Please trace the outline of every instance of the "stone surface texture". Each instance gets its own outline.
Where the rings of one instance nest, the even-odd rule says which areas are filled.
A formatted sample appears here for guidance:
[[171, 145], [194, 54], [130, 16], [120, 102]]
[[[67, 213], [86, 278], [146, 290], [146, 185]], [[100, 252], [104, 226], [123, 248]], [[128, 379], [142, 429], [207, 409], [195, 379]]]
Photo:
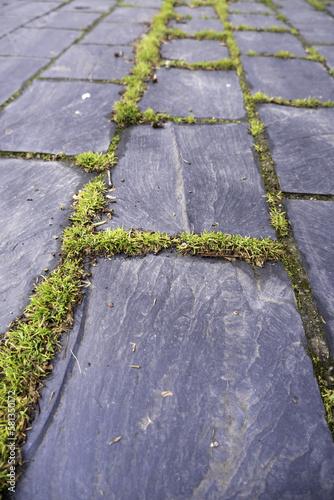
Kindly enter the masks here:
[[240, 31], [235, 33], [235, 39], [241, 53], [245, 53], [254, 51], [260, 55], [268, 55], [275, 54], [280, 51], [287, 51], [296, 56], [306, 56], [307, 54], [300, 41], [294, 36], [288, 33], [281, 33], [245, 31], [245, 32]]
[[169, 28], [181, 30], [189, 35], [193, 35], [198, 32], [208, 31], [219, 32], [224, 32], [223, 26], [220, 20], [216, 19], [194, 19], [187, 21], [183, 20], [178, 22], [173, 20], [168, 26]]
[[227, 47], [221, 45], [219, 41], [211, 40], [200, 40], [181, 39], [179, 40], [172, 40], [168, 43], [164, 44], [161, 49], [161, 56], [166, 59], [175, 60], [183, 60], [189, 63], [218, 61], [216, 60], [229, 58], [229, 53]]
[[130, 23], [129, 25], [125, 24], [115, 24], [112, 28], [110, 23], [104, 23], [102, 22], [95, 27], [82, 39], [80, 43], [87, 44], [116, 45], [123, 45], [132, 44], [137, 39], [145, 33], [146, 28], [144, 24], [140, 24]]
[[270, 15], [266, 16], [262, 15], [235, 14], [234, 14], [230, 14], [228, 17], [229, 22], [230, 22], [235, 26], [241, 25], [256, 28], [269, 28], [273, 27], [284, 28], [288, 29], [288, 25], [283, 22], [276, 19], [275, 16]]

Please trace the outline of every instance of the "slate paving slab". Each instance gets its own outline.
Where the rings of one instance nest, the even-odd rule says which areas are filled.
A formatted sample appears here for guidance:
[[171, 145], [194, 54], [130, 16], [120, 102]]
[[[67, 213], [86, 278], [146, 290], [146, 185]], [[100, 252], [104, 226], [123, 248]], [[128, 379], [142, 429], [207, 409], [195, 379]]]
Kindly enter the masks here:
[[270, 8], [269, 6], [254, 2], [245, 1], [247, 2], [240, 1], [242, 2], [237, 2], [229, 4], [229, 8], [231, 11], [235, 11], [251, 13], [262, 13], [267, 12], [271, 13], [273, 12]]
[[284, 201], [297, 243], [303, 259], [304, 264], [317, 305], [324, 322], [323, 326], [328, 338], [331, 348], [332, 356], [334, 353], [334, 270], [333, 266], [334, 256], [333, 242], [334, 234], [334, 204], [332, 201], [298, 200], [286, 200]]
[[258, 15], [238, 14], [229, 14], [228, 18], [229, 22], [231, 22], [233, 26], [237, 26], [242, 25], [251, 27], [256, 28], [270, 28], [272, 27], [289, 28], [287, 24], [283, 22], [278, 20], [273, 16]]
[[[19, 159], [2, 159], [0, 161], [0, 210], [1, 214], [0, 235], [0, 279], [1, 283], [0, 300], [0, 334], [4, 333], [13, 319], [22, 314], [37, 278], [45, 274], [44, 269], [54, 269], [58, 263], [57, 253], [60, 252], [60, 236], [67, 225], [70, 207], [73, 201], [72, 197], [91, 176], [75, 167], [71, 167], [63, 163], [55, 162], [30, 161]], [[51, 256], [52, 252], [56, 253], [55, 257]]]
[[194, 8], [195, 7], [182, 6], [178, 6], [174, 8], [174, 12], [178, 14], [180, 14], [185, 17], [190, 15], [192, 19], [201, 19], [208, 18], [217, 19], [218, 17], [217, 13], [215, 11], [212, 7], [208, 7], [202, 6]]
[[[68, 155], [74, 155], [87, 151], [106, 152], [108, 148], [115, 129], [115, 123], [109, 122], [113, 104], [119, 97], [118, 92], [124, 87], [114, 84], [108, 84], [84, 82], [62, 82], [34, 81], [22, 94], [19, 98], [7, 106], [0, 114], [0, 123], [2, 131], [0, 135], [0, 150], [7, 151], [30, 151], [56, 154], [62, 152]], [[89, 98], [82, 98], [86, 94], [90, 94]]]
[[137, 39], [144, 34], [147, 28], [144, 24], [137, 24], [133, 23], [127, 24], [115, 24], [111, 27], [110, 23], [101, 22], [88, 33], [80, 42], [82, 44], [90, 44], [113, 45], [125, 45], [132, 44]]
[[1, 14], [0, 19], [1, 23], [0, 24], [0, 36], [6, 35], [7, 34], [21, 26], [27, 22], [26, 18], [25, 17], [3, 16]]
[[166, 59], [175, 60], [183, 60], [189, 63], [204, 62], [217, 61], [221, 59], [229, 58], [229, 53], [227, 47], [221, 45], [220, 41], [212, 40], [203, 40], [181, 39], [179, 40], [174, 40], [162, 45], [161, 51], [161, 56]]
[[81, 35], [78, 31], [70, 30], [41, 29], [27, 28], [20, 28], [12, 33], [7, 35], [0, 40], [0, 55], [5, 55], [35, 57], [46, 57], [53, 58], [60, 54], [63, 50], [69, 46]]
[[327, 46], [315, 45], [314, 47], [320, 55], [326, 58], [326, 64], [332, 69], [334, 69], [334, 46]]
[[105, 22], [126, 23], [149, 23], [152, 19], [157, 13], [157, 9], [149, 8], [124, 7], [119, 7], [114, 10], [111, 14], [104, 19]]
[[[298, 497], [330, 499], [334, 492], [334, 445], [324, 417], [324, 411], [310, 360], [305, 351], [305, 338], [289, 281], [281, 265], [267, 265], [255, 275], [248, 264], [161, 255], [130, 259], [117, 257], [111, 261], [100, 261], [94, 271], [85, 310], [72, 333], [77, 336], [75, 353], [81, 370], [69, 352], [62, 363], [62, 372], [47, 381], [42, 400], [45, 427], [38, 424], [28, 436], [34, 443], [29, 453], [22, 452], [27, 470], [18, 482], [16, 496], [18, 500], [97, 498], [104, 496], [111, 499], [150, 498], [178, 499], [229, 498], [260, 499], [277, 498], [294, 499]], [[46, 405], [52, 391], [56, 391], [52, 408]], [[110, 445], [118, 435], [123, 439]], [[210, 444], [216, 441], [219, 445], [212, 448]], [[115, 307], [107, 307], [111, 300]]]
[[328, 195], [334, 193], [334, 166], [333, 162], [334, 150], [334, 108], [314, 109], [305, 109], [291, 108], [265, 104], [257, 107], [262, 121], [265, 125], [270, 148], [282, 190], [293, 193], [307, 193]]
[[[246, 113], [243, 102], [243, 98], [237, 74], [233, 71], [207, 71], [203, 70], [191, 71], [173, 68], [169, 69], [161, 68], [156, 71], [158, 82], [148, 84], [147, 90], [139, 104], [139, 110], [145, 110], [150, 107], [156, 112], [161, 112], [181, 117], [193, 115], [197, 118], [204, 118], [245, 119]], [[171, 88], [174, 89], [171, 95]]]
[[312, 8], [305, 8], [305, 5], [298, 9], [298, 3], [295, 7], [294, 1], [284, 5], [282, 10], [281, 8], [281, 13], [287, 16], [289, 21], [309, 42], [328, 43], [334, 43], [334, 20], [331, 16], [324, 12], [320, 12]]
[[17, 3], [8, 2], [9, 4], [1, 9], [0, 14], [2, 15], [19, 16], [17, 17], [24, 16], [27, 21], [47, 13], [60, 6], [57, 2], [15, 2]]
[[101, 12], [105, 12], [112, 8], [116, 4], [116, 0], [95, 0], [92, 3], [91, 0], [74, 0], [67, 4], [62, 7], [62, 10], [71, 11], [79, 11], [86, 12], [84, 11]]
[[5, 75], [7, 77], [0, 80], [0, 105], [4, 103], [8, 99], [16, 92], [33, 76], [49, 62], [49, 59], [18, 57], [0, 57], [0, 74]]
[[265, 193], [259, 169], [254, 160], [252, 152], [252, 140], [248, 132], [248, 124], [211, 125], [203, 124], [194, 126], [166, 124], [163, 129], [154, 129], [148, 126], [137, 127], [124, 132], [120, 146], [117, 151], [119, 161], [112, 174], [117, 204], [111, 206], [116, 212], [111, 221], [107, 220], [103, 228], [114, 228], [118, 227], [153, 230], [174, 234], [181, 231], [192, 231], [196, 233], [218, 231], [255, 237], [270, 237], [275, 239], [275, 232], [269, 224], [268, 205], [263, 197]]
[[41, 28], [53, 28], [74, 29], [78, 29], [80, 30], [85, 29], [100, 17], [101, 13], [74, 11], [75, 12], [67, 11], [62, 11], [62, 9], [47, 15], [39, 18], [27, 24], [26, 27]]
[[198, 32], [204, 31], [223, 32], [224, 30], [223, 26], [220, 20], [212, 19], [193, 19], [188, 21], [173, 21], [167, 25], [168, 27], [174, 29], [178, 29], [190, 35], [194, 35]]
[[253, 94], [259, 91], [264, 93], [270, 97], [280, 97], [287, 100], [314, 98], [320, 101], [334, 100], [334, 80], [320, 63], [312, 61], [293, 59], [284, 59], [272, 57], [257, 57], [241, 56], [241, 61], [245, 70], [246, 76]]
[[[52, 78], [94, 79], [103, 80], [109, 80], [120, 79], [129, 74], [134, 64], [127, 59], [128, 57], [133, 59], [133, 53], [130, 47], [117, 46], [109, 47], [94, 45], [74, 45], [55, 62], [47, 71], [42, 74], [43, 77]], [[124, 57], [116, 57], [115, 54], [124, 53]]]
[[235, 40], [241, 53], [254, 52], [265, 55], [274, 54], [280, 51], [287, 51], [296, 56], [306, 56], [308, 55], [299, 40], [294, 36], [288, 33], [278, 33], [245, 31], [247, 32], [235, 32], [234, 35]]

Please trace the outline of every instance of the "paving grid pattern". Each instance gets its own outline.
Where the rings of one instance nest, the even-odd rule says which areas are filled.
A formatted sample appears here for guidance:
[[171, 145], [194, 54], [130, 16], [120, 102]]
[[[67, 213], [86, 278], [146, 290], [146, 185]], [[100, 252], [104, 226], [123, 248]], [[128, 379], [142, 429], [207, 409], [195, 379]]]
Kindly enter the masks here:
[[[268, 265], [254, 273], [247, 264], [193, 259], [166, 253], [141, 259], [100, 261], [91, 279], [93, 285], [77, 313], [69, 346], [83, 365], [81, 375], [72, 356], [60, 359], [45, 386], [39, 415], [22, 453], [29, 464], [17, 487], [17, 499], [100, 498], [224, 498], [334, 498], [334, 449], [309, 357], [305, 353], [306, 339], [288, 277], [282, 265]], [[138, 107], [180, 116], [194, 115], [197, 119], [215, 117], [230, 122], [213, 125], [166, 125], [162, 130], [140, 125], [124, 132], [118, 151], [120, 161], [112, 173], [118, 199], [112, 225], [175, 232], [182, 230], [219, 230], [257, 237], [267, 235], [274, 239], [263, 186], [236, 71], [193, 71], [163, 68], [157, 71], [158, 82], [149, 85]], [[0, 69], [10, 76], [0, 84], [0, 106], [40, 73], [17, 97], [0, 111], [0, 151], [77, 154], [89, 150], [105, 153], [117, 125], [109, 121], [112, 107], [122, 89], [120, 79], [131, 71], [134, 42], [148, 31], [149, 21], [163, 4], [157, 0], [136, 0], [133, 7], [120, 7], [112, 0], [58, 2], [0, 2]], [[332, 264], [334, 135], [332, 129], [332, 109], [299, 109], [263, 103], [258, 108], [283, 191], [289, 198], [285, 203], [332, 350], [334, 346]], [[286, 21], [276, 20], [274, 11], [253, 0], [229, 4], [232, 25], [247, 24], [252, 30], [234, 32], [251, 92], [259, 90], [272, 97], [334, 99], [332, 65], [334, 2], [319, 13], [304, 0], [279, 0]], [[2, 214], [8, 207], [16, 213], [18, 233], [14, 236], [10, 214], [4, 218], [1, 253], [10, 258], [2, 262], [1, 274], [7, 285], [17, 269], [23, 278], [11, 280], [17, 292], [10, 294], [3, 287], [0, 305], [2, 328], [22, 312], [35, 277], [54, 265], [49, 258], [60, 246], [52, 236], [54, 225], [59, 233], [66, 227], [70, 198], [89, 177], [75, 167], [51, 161], [42, 175], [42, 161], [0, 158]], [[184, 31], [190, 39], [169, 41], [160, 54], [168, 60], [179, 59], [194, 62], [193, 33], [206, 30], [224, 31], [215, 11], [181, 6], [175, 10], [185, 18], [169, 25]], [[304, 59], [308, 45], [328, 59], [326, 65]], [[21, 251], [30, 223], [35, 229], [30, 252]], [[40, 207], [50, 196], [50, 182], [55, 186], [56, 197], [40, 217]], [[272, 33], [270, 27], [298, 28], [302, 38], [291, 33]], [[200, 60], [217, 60], [214, 41]], [[282, 49], [297, 56], [290, 59], [273, 58]], [[236, 106], [231, 110], [223, 100], [234, 94]], [[120, 434], [123, 440], [109, 448], [105, 443]], [[19, 170], [24, 171], [25, 192], [18, 185]], [[271, 76], [276, 69], [283, 75], [281, 83]], [[47, 402], [54, 387], [57, 394], [50, 406]], [[125, 51], [121, 61], [112, 53]], [[256, 76], [263, 70], [266, 77], [259, 81]], [[134, 341], [138, 347], [134, 357], [131, 346]], [[246, 56], [249, 51], [257, 51], [257, 57]], [[142, 369], [127, 369], [134, 362]], [[180, 86], [172, 93], [173, 81]], [[209, 92], [207, 76], [213, 83]]]

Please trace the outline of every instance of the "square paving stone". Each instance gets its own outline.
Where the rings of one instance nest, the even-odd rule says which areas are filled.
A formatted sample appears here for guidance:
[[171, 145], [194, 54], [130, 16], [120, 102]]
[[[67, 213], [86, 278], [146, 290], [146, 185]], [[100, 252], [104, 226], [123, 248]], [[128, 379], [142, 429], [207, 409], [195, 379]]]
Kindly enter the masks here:
[[202, 19], [213, 18], [217, 19], [218, 18], [217, 14], [213, 8], [211, 7], [207, 7], [203, 6], [197, 7], [180, 6], [174, 8], [174, 12], [178, 14], [180, 14], [185, 17], [190, 15], [192, 19]]
[[79, 11], [86, 12], [84, 11], [101, 12], [105, 12], [112, 8], [116, 4], [116, 0], [94, 0], [93, 2], [90, 0], [74, 0], [62, 7], [62, 10], [71, 11]]
[[315, 45], [314, 47], [320, 55], [326, 58], [326, 64], [332, 69], [334, 69], [334, 45], [330, 46], [325, 46]]
[[265, 55], [274, 54], [280, 51], [287, 51], [296, 56], [308, 56], [300, 41], [294, 36], [288, 33], [279, 33], [246, 31], [244, 32], [235, 32], [234, 37], [240, 51], [240, 52], [245, 53], [253, 51]]
[[146, 30], [145, 24], [137, 24], [133, 23], [125, 24], [120, 24], [104, 23], [102, 22], [95, 27], [81, 40], [80, 44], [124, 45], [131, 44], [138, 38], [144, 34]]
[[241, 56], [241, 61], [246, 73], [247, 79], [253, 94], [259, 91], [264, 93], [270, 97], [280, 97], [287, 100], [314, 98], [320, 101], [334, 100], [334, 80], [320, 63], [312, 61], [293, 59], [284, 60], [279, 58], [271, 57], [257, 57]]
[[232, 71], [207, 71], [201, 70], [191, 71], [179, 69], [171, 69], [161, 68], [156, 71], [158, 82], [148, 84], [147, 90], [139, 104], [141, 111], [151, 107], [155, 112], [161, 112], [171, 114], [175, 116], [182, 117], [193, 115], [197, 118], [208, 118], [243, 119], [246, 115], [239, 81], [236, 73]]
[[173, 60], [183, 60], [189, 63], [217, 61], [221, 59], [229, 58], [229, 53], [227, 47], [221, 45], [219, 41], [213, 40], [200, 40], [182, 39], [180, 40], [172, 40], [168, 43], [162, 45], [161, 50], [161, 54], [163, 58]]
[[0, 74], [5, 75], [7, 77], [0, 80], [0, 105], [2, 104], [17, 91], [33, 76], [44, 66], [49, 63], [49, 59], [18, 57], [0, 57]]
[[[305, 337], [288, 278], [281, 264], [268, 265], [256, 274], [246, 263], [235, 263], [161, 254], [131, 259], [120, 257], [101, 262], [94, 268], [84, 313], [78, 319], [71, 340], [78, 363], [68, 349], [66, 359], [59, 359], [57, 372], [46, 381], [40, 402], [41, 412], [28, 435], [29, 450], [23, 449], [23, 458], [27, 469], [18, 481], [15, 498], [19, 500], [72, 499], [86, 498], [135, 499], [262, 499], [331, 498], [334, 493], [334, 444], [324, 417], [324, 410], [310, 360], [305, 351]], [[47, 403], [55, 390], [52, 406]], [[121, 441], [111, 444], [118, 435]], [[115, 307], [107, 307], [111, 300]]]
[[58, 7], [59, 7], [59, 4], [55, 2], [22, 2], [24, 1], [14, 3], [9, 1], [9, 5], [1, 9], [1, 15], [18, 16], [25, 16], [27, 22], [34, 18], [40, 16], [49, 12]]
[[43, 27], [52, 28], [75, 29], [85, 29], [100, 17], [101, 13], [85, 12], [72, 12], [59, 10], [50, 14], [39, 18], [33, 21], [27, 25], [27, 27], [40, 28], [45, 28]]
[[27, 22], [27, 20], [25, 17], [3, 16], [1, 14], [0, 19], [0, 36], [2, 36], [16, 29], [21, 26]]
[[187, 21], [173, 21], [169, 23], [168, 27], [174, 29], [178, 29], [190, 35], [195, 35], [196, 32], [207, 31], [212, 31], [217, 33], [225, 31], [224, 30], [223, 26], [220, 20], [212, 19], [194, 19]]
[[229, 6], [230, 11], [235, 11], [251, 13], [256, 13], [271, 12], [272, 14], [272, 10], [266, 5], [261, 4], [256, 2], [251, 2], [247, 1], [245, 2], [241, 1], [241, 2], [230, 3]]
[[12, 55], [38, 57], [49, 57], [53, 58], [60, 54], [63, 50], [72, 44], [80, 35], [79, 31], [67, 30], [44, 29], [24, 28], [19, 28], [14, 32], [4, 37], [0, 41], [0, 55]]
[[283, 22], [278, 20], [273, 16], [258, 15], [236, 14], [229, 14], [228, 18], [229, 22], [231, 22], [233, 26], [237, 26], [242, 25], [251, 27], [256, 28], [266, 28], [277, 27], [289, 29], [288, 25]]
[[133, 55], [131, 48], [120, 46], [108, 47], [97, 45], [74, 45], [53, 64], [47, 71], [42, 74], [43, 77], [60, 78], [87, 79], [92, 79], [109, 80], [120, 79], [129, 74], [133, 64], [124, 57], [116, 57], [114, 52], [118, 53], [122, 52], [131, 58]]
[[[1, 214], [0, 237], [0, 279], [1, 283], [0, 302], [0, 333], [3, 334], [12, 320], [22, 314], [29, 301], [28, 297], [32, 294], [33, 284], [40, 275], [45, 275], [44, 268], [54, 269], [58, 263], [58, 259], [50, 254], [60, 252], [60, 236], [68, 222], [68, 218], [73, 194], [79, 190], [90, 177], [83, 171], [75, 167], [70, 167], [64, 163], [54, 162], [31, 161], [19, 159], [0, 159], [0, 206]], [[60, 208], [63, 204], [64, 210]]]
[[334, 202], [330, 201], [289, 200], [285, 200], [286, 207], [304, 264], [317, 305], [324, 322], [323, 326], [328, 338], [331, 347], [332, 357], [334, 353], [334, 269], [333, 265], [334, 257], [334, 249], [333, 245], [334, 237]]
[[[0, 150], [7, 151], [30, 151], [56, 154], [62, 152], [68, 155], [75, 155], [86, 151], [106, 152], [108, 148], [115, 129], [115, 124], [109, 122], [113, 104], [119, 97], [118, 92], [124, 87], [114, 84], [108, 84], [84, 82], [62, 82], [34, 81], [19, 98], [7, 106], [0, 114], [0, 123], [2, 132], [0, 136]], [[81, 98], [85, 94], [90, 94], [90, 98]]]
[[334, 194], [334, 108], [316, 109], [305, 109], [291, 108], [265, 104], [257, 107], [262, 121], [265, 125], [266, 134], [269, 140], [269, 144], [282, 190], [288, 192], [299, 193]]
[[105, 22], [126, 23], [149, 23], [158, 12], [156, 9], [148, 8], [124, 7], [118, 7], [108, 16], [104, 20]]
[[309, 42], [328, 43], [334, 43], [334, 19], [326, 13], [317, 11], [309, 5], [308, 7], [302, 6], [298, 8], [299, 3], [295, 5], [295, 2], [289, 2], [288, 4], [284, 4], [283, 8], [280, 12], [287, 16], [289, 21]]
[[268, 205], [263, 197], [265, 193], [261, 176], [252, 154], [252, 139], [248, 132], [248, 125], [244, 124], [180, 126], [166, 124], [163, 129], [154, 129], [148, 126], [136, 127], [124, 132], [120, 146], [117, 151], [119, 161], [112, 174], [113, 184], [117, 187], [114, 193], [118, 202], [113, 206], [115, 213], [112, 219], [102, 228], [114, 228], [119, 227], [152, 230], [173, 234], [180, 231], [192, 231], [196, 233], [218, 231], [255, 237], [271, 237], [275, 240], [275, 233], [269, 222]]

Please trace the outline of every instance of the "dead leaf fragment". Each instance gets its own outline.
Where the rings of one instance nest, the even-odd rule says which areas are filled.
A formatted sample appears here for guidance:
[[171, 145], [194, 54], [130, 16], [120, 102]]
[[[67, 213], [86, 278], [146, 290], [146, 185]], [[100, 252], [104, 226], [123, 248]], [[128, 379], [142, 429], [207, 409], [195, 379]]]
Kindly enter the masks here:
[[52, 400], [55, 393], [55, 391], [52, 391], [51, 396], [50, 394], [50, 398], [48, 404], [50, 404]]
[[136, 343], [133, 343], [132, 348], [132, 352], [135, 352], [136, 350]]
[[131, 369], [132, 368], [140, 369], [141, 368], [140, 365], [130, 365]]
[[164, 399], [164, 397], [173, 396], [173, 393], [170, 391], [163, 391], [162, 393], [161, 391], [161, 395]]
[[119, 436], [113, 440], [112, 441], [107, 444], [110, 445], [111, 445], [121, 440], [122, 438], [122, 436]]
[[114, 307], [114, 305], [111, 301], [109, 304], [108, 302], [108, 307], [110, 308]]
[[156, 297], [153, 302], [153, 306], [155, 306], [157, 301]]

